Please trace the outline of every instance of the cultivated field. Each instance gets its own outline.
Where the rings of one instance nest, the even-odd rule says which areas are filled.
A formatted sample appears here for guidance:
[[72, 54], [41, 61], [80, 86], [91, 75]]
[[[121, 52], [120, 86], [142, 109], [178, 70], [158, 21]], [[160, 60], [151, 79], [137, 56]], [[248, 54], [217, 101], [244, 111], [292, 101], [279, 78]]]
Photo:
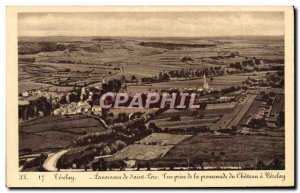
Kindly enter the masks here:
[[[46, 43], [39, 38], [19, 38], [19, 92], [35, 89], [47, 89], [67, 91], [68, 86], [71, 89], [75, 86], [91, 85], [96, 86], [101, 86], [103, 77], [107, 77], [107, 80], [114, 78], [120, 78], [123, 74], [128, 81], [134, 75], [138, 78], [156, 76], [163, 70], [168, 71], [183, 68], [197, 69], [214, 67], [219, 66], [227, 66], [231, 63], [247, 57], [255, 57], [265, 59], [274, 58], [274, 54], [279, 59], [283, 59], [283, 39], [278, 37], [267, 39], [258, 37], [254, 38], [249, 37], [245, 39], [233, 38], [171, 38], [167, 40], [156, 38], [114, 38], [104, 41], [99, 41], [92, 38], [82, 38], [78, 41], [73, 38], [60, 38], [48, 39]], [[228, 75], [230, 76], [217, 77], [209, 83], [212, 87], [219, 88], [223, 86], [233, 86], [238, 85], [248, 77], [245, 76]], [[202, 79], [188, 81], [159, 83], [153, 85], [152, 89], [159, 89], [171, 87], [194, 87], [202, 85]], [[209, 57], [217, 57], [220, 51], [229, 52], [239, 52], [240, 57], [229, 59], [212, 59]], [[174, 50], [163, 46], [147, 46], [141, 42], [158, 42], [160, 44], [181, 45]], [[181, 61], [185, 57], [189, 57], [193, 60], [189, 62]], [[203, 46], [197, 47], [190, 46], [188, 45], [216, 45], [207, 47]], [[133, 87], [129, 89], [136, 89], [140, 91], [147, 88]], [[123, 72], [119, 71], [122, 66]], [[59, 88], [64, 86], [64, 90]]]
[[284, 96], [280, 94], [277, 94], [275, 98], [273, 106], [271, 112], [271, 114], [279, 114], [280, 111], [284, 111]]
[[19, 143], [20, 151], [26, 150], [28, 154], [32, 151], [40, 151], [46, 149], [52, 149], [63, 148], [71, 145], [73, 140], [80, 136], [89, 133], [97, 132], [105, 130], [103, 126], [100, 122], [93, 118], [88, 116], [82, 115], [75, 115], [69, 117], [53, 116], [49, 116], [37, 119], [20, 124], [19, 129]]
[[170, 121], [170, 119], [157, 119], [150, 122], [154, 122], [158, 127], [163, 128], [170, 128], [168, 129], [177, 128], [183, 128], [194, 127], [209, 126], [213, 125], [215, 122], [219, 120], [219, 116], [211, 117], [206, 117], [200, 118], [194, 117], [188, 116], [190, 117], [180, 117], [180, 120], [176, 121]]
[[[161, 133], [153, 133], [138, 142], [140, 138], [124, 143], [119, 143], [121, 147], [105, 153], [112, 161], [125, 159], [151, 161], [151, 166], [164, 167], [180, 166], [185, 167], [190, 164], [203, 163], [209, 166], [253, 166], [258, 159], [268, 163], [276, 156], [284, 157], [284, 133], [272, 131], [276, 137], [260, 136], [266, 132], [267, 128], [257, 132], [253, 135], [226, 135], [215, 131], [221, 129], [229, 129], [246, 124], [251, 116], [260, 113], [262, 102], [255, 99], [258, 94], [266, 88], [254, 90], [241, 90], [227, 95], [234, 96], [233, 102], [213, 104], [215, 98], [220, 97], [218, 91], [225, 88], [241, 86], [248, 78], [255, 79], [266, 79], [272, 77], [264, 71], [248, 72], [250, 70], [232, 66], [246, 62], [249, 58], [253, 63], [246, 67], [253, 67], [257, 64], [267, 63], [276, 59], [275, 63], [281, 63], [284, 59], [284, 39], [280, 37], [239, 37], [233, 38], [227, 37], [199, 38], [124, 38], [120, 37], [110, 38], [84, 37], [50, 37], [46, 40], [39, 38], [19, 38], [18, 47], [19, 66], [18, 71], [18, 91], [23, 94], [19, 99], [34, 100], [35, 96], [26, 96], [25, 91], [40, 90], [53, 94], [59, 98], [77, 87], [97, 87], [101, 90], [103, 82], [114, 79], [125, 80], [126, 84], [122, 85], [129, 94], [167, 90], [171, 88], [186, 89], [201, 89], [203, 85], [202, 74], [208, 72], [207, 79], [210, 88], [215, 90], [204, 96], [196, 100], [208, 102], [205, 110], [186, 110], [170, 109], [160, 113], [145, 124], [155, 123]], [[19, 147], [20, 155], [39, 153], [47, 151], [54, 152], [61, 149], [71, 149], [62, 158], [62, 164], [70, 165], [74, 161], [86, 162], [87, 154], [102, 156], [103, 146], [116, 145], [101, 141], [94, 144], [79, 144], [75, 147], [70, 148], [75, 139], [86, 134], [101, 132], [106, 130], [102, 123], [94, 117], [80, 114], [66, 117], [60, 116], [48, 116], [25, 122], [19, 124]], [[114, 124], [121, 112], [130, 115], [136, 112], [149, 113], [155, 109], [118, 108], [109, 110], [107, 118], [108, 124]], [[274, 104], [270, 110], [272, 114], [277, 114], [284, 109], [284, 97], [282, 88], [269, 88], [277, 91], [275, 97]], [[135, 134], [132, 129], [124, 132], [128, 138], [133, 139]], [[180, 74], [172, 75], [166, 72], [176, 71]], [[118, 139], [125, 136], [114, 133]], [[142, 82], [141, 78], [147, 78], [151, 80]], [[194, 74], [201, 71], [201, 76]], [[140, 131], [138, 126], [134, 131]], [[166, 74], [167, 78], [160, 78]], [[205, 132], [200, 133], [203, 127]], [[183, 75], [179, 73], [183, 69]], [[152, 132], [148, 130], [147, 135]]]
[[224, 114], [224, 116], [211, 128], [214, 130], [221, 129], [225, 129], [229, 128], [230, 130], [233, 126], [237, 126], [238, 124], [246, 113], [254, 100], [256, 96], [257, 95], [247, 95], [245, 96], [239, 100], [239, 102], [236, 107], [232, 113]]
[[172, 162], [174, 166], [187, 166], [187, 159], [191, 163], [199, 163], [204, 160], [206, 166], [238, 166], [243, 167], [247, 165], [254, 166], [257, 160], [262, 160], [265, 164], [271, 162], [274, 157], [279, 156], [284, 157], [284, 137], [251, 136], [239, 136], [217, 135], [207, 135], [199, 134], [195, 136], [187, 139], [178, 144], [167, 153], [164, 158], [156, 163], [162, 166], [166, 163]]
[[181, 141], [190, 137], [192, 136], [190, 135], [182, 135], [172, 134], [158, 133], [154, 133], [139, 141], [132, 145], [130, 145], [126, 147], [118, 152], [111, 158], [109, 159], [114, 160], [122, 160], [125, 158], [127, 158], [131, 160], [154, 160], [162, 158], [172, 147]]

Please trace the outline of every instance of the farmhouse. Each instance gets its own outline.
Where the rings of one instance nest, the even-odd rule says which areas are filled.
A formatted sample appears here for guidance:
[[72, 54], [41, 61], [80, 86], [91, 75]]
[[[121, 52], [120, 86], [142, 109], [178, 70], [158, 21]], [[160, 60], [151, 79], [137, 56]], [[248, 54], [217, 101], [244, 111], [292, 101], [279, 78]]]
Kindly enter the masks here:
[[102, 109], [100, 105], [95, 105], [92, 107], [92, 111], [94, 115], [102, 115]]
[[261, 66], [257, 66], [256, 65], [255, 70], [260, 71], [267, 71], [273, 69], [268, 65], [259, 65]]
[[24, 97], [28, 97], [29, 95], [30, 94], [26, 91], [20, 94]]
[[89, 105], [88, 102], [84, 101], [80, 101], [77, 103], [73, 102], [67, 105], [66, 105], [54, 110], [53, 114], [56, 115], [73, 115], [83, 113], [88, 113], [91, 109], [90, 103]]

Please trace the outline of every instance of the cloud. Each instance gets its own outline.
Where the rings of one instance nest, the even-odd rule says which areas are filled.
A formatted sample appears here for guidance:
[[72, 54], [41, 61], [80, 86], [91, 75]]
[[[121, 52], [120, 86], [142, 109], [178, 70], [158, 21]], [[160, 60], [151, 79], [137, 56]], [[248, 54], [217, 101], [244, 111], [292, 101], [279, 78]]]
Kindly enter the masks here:
[[162, 37], [175, 36], [199, 37], [202, 36], [225, 36], [248, 35], [258, 35], [262, 36], [275, 35], [284, 35], [284, 16], [283, 12], [129, 12], [122, 12], [116, 13], [106, 12], [98, 13], [19, 13], [18, 18], [18, 36], [59, 36], [57, 35], [67, 36], [154, 36]]

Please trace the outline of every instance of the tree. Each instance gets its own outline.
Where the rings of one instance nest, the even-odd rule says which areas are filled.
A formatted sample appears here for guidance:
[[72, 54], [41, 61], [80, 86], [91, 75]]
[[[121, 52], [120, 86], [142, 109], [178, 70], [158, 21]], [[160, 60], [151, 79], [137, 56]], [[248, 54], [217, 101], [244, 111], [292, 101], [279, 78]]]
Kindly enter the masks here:
[[256, 129], [259, 129], [267, 125], [266, 122], [267, 121], [263, 118], [259, 118], [261, 119], [251, 119], [249, 123], [249, 126]]
[[181, 120], [180, 115], [173, 115], [172, 117], [171, 115], [170, 121], [180, 121]]
[[120, 140], [118, 140], [115, 142], [118, 150], [119, 150], [125, 147], [126, 145], [126, 143]]
[[256, 169], [259, 170], [265, 170], [267, 167], [262, 160], [259, 160], [256, 165]]
[[200, 108], [199, 109], [204, 111], [206, 109], [207, 105], [204, 101], [203, 103], [200, 103]]
[[285, 164], [284, 163], [281, 159], [277, 158], [273, 159], [272, 163], [268, 165], [268, 169], [277, 170], [281, 170], [285, 168]]
[[267, 105], [270, 106], [273, 104], [273, 99], [271, 98], [270, 97], [267, 101]]
[[131, 78], [132, 84], [133, 86], [133, 82], [136, 81], [136, 76], [134, 75], [133, 74]]
[[277, 126], [280, 127], [284, 126], [285, 120], [284, 112], [282, 111], [280, 111], [278, 117], [277, 122]]
[[66, 96], [67, 95], [64, 95], [60, 98], [59, 103], [62, 104], [66, 104], [67, 103]]
[[149, 127], [148, 125], [149, 130], [151, 130], [153, 132], [157, 132], [159, 130], [157, 126], [154, 122], [149, 123]]
[[109, 155], [111, 152], [111, 150], [109, 146], [105, 146], [103, 149], [104, 156], [105, 155]]
[[111, 80], [110, 79], [107, 83], [103, 84], [102, 83], [102, 87], [103, 93], [112, 92], [119, 92], [119, 91], [121, 88], [122, 84], [121, 80], [115, 79]]

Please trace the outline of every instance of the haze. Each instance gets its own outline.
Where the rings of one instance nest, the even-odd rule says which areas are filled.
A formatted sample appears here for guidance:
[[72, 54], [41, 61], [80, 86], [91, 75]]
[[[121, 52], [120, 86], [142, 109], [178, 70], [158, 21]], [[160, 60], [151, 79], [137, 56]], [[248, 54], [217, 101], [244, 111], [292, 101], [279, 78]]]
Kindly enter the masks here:
[[190, 37], [213, 36], [279, 36], [284, 35], [284, 12], [117, 12], [98, 12], [96, 13], [19, 13], [18, 18], [18, 36], [109, 36], [125, 36], [148, 37]]

